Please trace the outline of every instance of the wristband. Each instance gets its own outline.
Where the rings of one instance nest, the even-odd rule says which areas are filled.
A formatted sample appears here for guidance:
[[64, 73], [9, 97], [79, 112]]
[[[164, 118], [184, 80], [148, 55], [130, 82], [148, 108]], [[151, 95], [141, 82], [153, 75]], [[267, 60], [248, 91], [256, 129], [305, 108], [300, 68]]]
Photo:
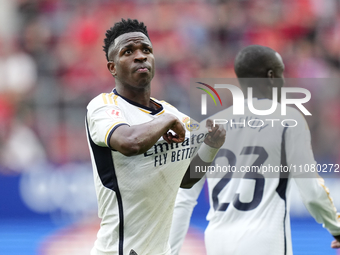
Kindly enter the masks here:
[[199, 156], [201, 160], [207, 163], [211, 163], [214, 159], [219, 150], [219, 148], [214, 148], [210, 146], [205, 143], [203, 143], [200, 148], [198, 152], [198, 156]]

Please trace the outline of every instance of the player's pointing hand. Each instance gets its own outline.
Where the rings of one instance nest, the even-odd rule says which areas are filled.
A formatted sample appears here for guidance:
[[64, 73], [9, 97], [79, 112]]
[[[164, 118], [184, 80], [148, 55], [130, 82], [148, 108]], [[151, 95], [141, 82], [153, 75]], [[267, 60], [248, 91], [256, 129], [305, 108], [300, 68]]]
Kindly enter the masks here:
[[223, 127], [222, 125], [213, 125], [213, 121], [210, 119], [209, 118], [206, 122], [206, 126], [209, 132], [204, 141], [206, 144], [214, 148], [219, 148], [224, 144], [226, 135], [226, 131]]

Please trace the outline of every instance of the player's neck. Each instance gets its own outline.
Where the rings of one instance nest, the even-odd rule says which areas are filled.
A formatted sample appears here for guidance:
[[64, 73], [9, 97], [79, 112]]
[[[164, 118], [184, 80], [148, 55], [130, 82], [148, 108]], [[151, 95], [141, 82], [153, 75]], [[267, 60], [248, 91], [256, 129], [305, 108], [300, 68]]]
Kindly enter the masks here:
[[151, 103], [150, 102], [150, 96], [151, 92], [150, 90], [150, 86], [143, 88], [138, 89], [124, 86], [119, 86], [119, 84], [116, 88], [117, 93], [123, 97], [128, 99], [141, 105], [148, 107], [152, 107]]

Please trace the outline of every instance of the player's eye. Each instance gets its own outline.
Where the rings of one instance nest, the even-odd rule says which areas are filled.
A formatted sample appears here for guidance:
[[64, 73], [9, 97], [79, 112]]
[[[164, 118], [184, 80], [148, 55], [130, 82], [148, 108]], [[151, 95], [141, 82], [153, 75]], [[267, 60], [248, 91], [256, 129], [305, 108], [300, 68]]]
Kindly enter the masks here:
[[131, 51], [133, 50], [129, 49], [125, 51], [124, 50], [124, 54], [131, 54], [133, 52]]
[[149, 48], [145, 48], [144, 47], [143, 52], [147, 53], [151, 53], [151, 50]]

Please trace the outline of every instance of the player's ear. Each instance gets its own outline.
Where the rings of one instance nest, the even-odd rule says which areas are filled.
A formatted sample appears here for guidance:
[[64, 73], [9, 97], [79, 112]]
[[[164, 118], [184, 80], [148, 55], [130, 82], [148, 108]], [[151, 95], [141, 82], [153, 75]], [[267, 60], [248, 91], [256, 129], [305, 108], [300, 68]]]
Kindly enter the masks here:
[[268, 77], [270, 82], [273, 86], [274, 82], [274, 72], [271, 68], [269, 71], [268, 69], [267, 75], [267, 79]]
[[115, 77], [116, 75], [116, 66], [114, 62], [115, 61], [108, 61], [107, 63], [107, 67], [111, 74]]

